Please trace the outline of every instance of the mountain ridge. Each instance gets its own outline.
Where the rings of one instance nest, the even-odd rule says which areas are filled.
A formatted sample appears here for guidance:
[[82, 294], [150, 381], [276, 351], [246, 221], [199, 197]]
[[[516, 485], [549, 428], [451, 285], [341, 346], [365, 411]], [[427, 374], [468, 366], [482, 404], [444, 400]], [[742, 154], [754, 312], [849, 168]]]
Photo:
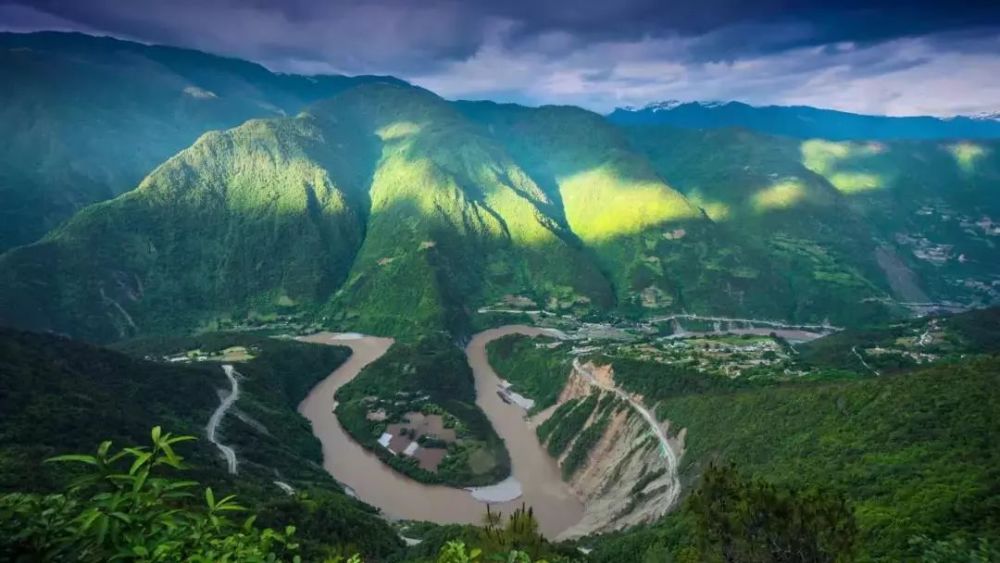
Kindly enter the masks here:
[[854, 113], [845, 111], [798, 105], [785, 106], [777, 105], [756, 106], [737, 101], [681, 102], [676, 99], [660, 102], [652, 102], [642, 107], [627, 106], [614, 109], [607, 117], [615, 123], [627, 125], [670, 125], [687, 128], [744, 127], [758, 132], [802, 138], [820, 138], [832, 140], [900, 140], [993, 139], [1000, 138], [1000, 122], [996, 122], [996, 114], [942, 117], [926, 116], [892, 116]]
[[[657, 125], [623, 125], [581, 108], [448, 101], [421, 87], [371, 77], [347, 82], [291, 115], [244, 119], [231, 128], [201, 133], [191, 144], [157, 163], [132, 191], [87, 207], [37, 242], [0, 254], [0, 322], [106, 342], [139, 335], [242, 327], [291, 319], [301, 325], [411, 338], [442, 331], [460, 341], [492, 318], [475, 311], [509, 303], [562, 315], [641, 318], [679, 312], [855, 325], [907, 314], [901, 302], [930, 300], [972, 305], [996, 302], [992, 217], [1000, 217], [990, 186], [1000, 180], [1000, 147], [994, 141], [804, 141], [741, 129], [694, 129]], [[255, 100], [217, 88], [220, 98]], [[8, 161], [0, 171], [17, 172], [21, 167]], [[114, 67], [122, 62], [113, 54], [102, 65]], [[47, 100], [58, 110], [65, 100]]]
[[17, 86], [0, 92], [0, 125], [6, 130], [20, 132], [0, 149], [0, 206], [8, 216], [0, 225], [0, 250], [33, 242], [86, 205], [111, 198], [135, 187], [153, 168], [197, 140], [205, 132], [238, 126], [248, 119], [296, 113], [306, 105], [358, 83], [401, 80], [389, 77], [300, 76], [274, 73], [255, 63], [174, 47], [144, 45], [128, 41], [75, 33], [40, 32], [29, 34], [0, 33], [0, 80]]

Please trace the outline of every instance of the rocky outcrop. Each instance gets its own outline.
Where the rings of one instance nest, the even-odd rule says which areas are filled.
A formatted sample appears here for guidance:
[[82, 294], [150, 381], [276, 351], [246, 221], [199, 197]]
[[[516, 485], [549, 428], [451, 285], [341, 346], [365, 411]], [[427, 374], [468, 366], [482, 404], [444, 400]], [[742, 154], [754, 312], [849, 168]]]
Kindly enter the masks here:
[[[616, 401], [609, 414], [596, 409], [578, 435], [582, 436], [591, 425], [598, 424], [602, 416], [607, 415], [606, 426], [601, 436], [590, 450], [586, 461], [569, 479], [570, 486], [586, 507], [583, 519], [560, 535], [559, 540], [612, 531], [655, 520], [673, 508], [679, 493], [676, 461], [683, 452], [684, 431], [669, 441], [670, 452], [664, 451], [662, 442], [648, 421], [636, 407], [641, 398], [629, 397], [615, 387], [611, 366], [595, 366], [588, 364], [586, 374], [575, 368], [561, 394], [558, 404], [586, 397], [592, 393], [618, 393], [623, 399]], [[536, 418], [547, 418], [550, 412], [540, 413]], [[562, 467], [568, 454], [564, 453], [559, 461]], [[573, 443], [565, 451], [572, 451]]]

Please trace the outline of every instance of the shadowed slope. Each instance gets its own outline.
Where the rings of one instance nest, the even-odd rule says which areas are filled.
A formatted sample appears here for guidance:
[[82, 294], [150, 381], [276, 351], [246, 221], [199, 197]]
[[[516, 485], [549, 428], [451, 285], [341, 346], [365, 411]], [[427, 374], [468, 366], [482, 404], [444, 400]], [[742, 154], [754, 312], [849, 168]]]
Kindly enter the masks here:
[[357, 316], [365, 330], [413, 333], [442, 328], [459, 334], [468, 332], [469, 312], [477, 304], [494, 302], [509, 294], [523, 294], [541, 302], [562, 298], [606, 307], [612, 301], [607, 282], [577, 247], [568, 231], [542, 211], [552, 203], [535, 182], [475, 125], [438, 97], [423, 90], [393, 85], [361, 86], [315, 108], [314, 113], [324, 119], [358, 124], [362, 135], [375, 135], [381, 143], [381, 154], [370, 188], [371, 211], [366, 238], [348, 281], [334, 305], [345, 308], [344, 317]]
[[466, 333], [472, 308], [499, 299], [508, 294], [526, 294], [540, 300], [559, 298], [605, 306], [612, 302], [607, 282], [557, 223], [538, 210], [546, 195], [501, 151], [441, 99], [425, 91], [406, 86], [379, 84], [359, 87], [318, 106], [301, 117], [252, 122], [223, 133], [210, 133], [153, 172], [136, 191], [87, 209], [39, 243], [13, 250], [0, 259], [0, 317], [4, 322], [30, 328], [56, 330], [104, 342], [135, 334], [194, 329], [228, 317], [237, 319], [283, 311], [313, 313], [334, 297], [329, 321], [375, 332], [402, 335], [439, 330]]

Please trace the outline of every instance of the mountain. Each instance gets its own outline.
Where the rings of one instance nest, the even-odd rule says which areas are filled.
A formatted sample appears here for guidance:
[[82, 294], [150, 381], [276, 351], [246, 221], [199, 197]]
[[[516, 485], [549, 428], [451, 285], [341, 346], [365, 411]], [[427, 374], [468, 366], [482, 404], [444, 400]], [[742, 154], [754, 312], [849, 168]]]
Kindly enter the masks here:
[[[792, 238], [780, 249], [783, 217], [806, 222], [809, 237], [843, 240], [863, 246], [870, 245], [869, 232], [850, 232], [851, 223], [837, 218], [836, 235], [827, 235], [803, 214], [815, 197], [785, 203], [782, 193], [800, 188], [793, 177], [766, 172], [766, 181], [755, 180], [747, 155], [716, 145], [714, 139], [699, 140], [674, 138], [672, 129], [640, 130], [612, 126], [577, 108], [525, 108], [482, 103], [466, 106], [483, 124], [548, 185], [554, 185], [563, 195], [569, 224], [592, 248], [617, 290], [620, 310], [639, 316], [665, 310], [732, 311], [768, 318], [833, 318], [856, 322], [867, 315], [885, 315], [879, 307], [858, 307], [861, 299], [885, 296], [880, 274], [871, 274], [869, 252], [845, 251]], [[721, 165], [731, 168], [722, 176], [732, 189], [763, 202], [753, 210], [758, 227], [728, 222], [717, 202], [705, 198], [702, 187]], [[707, 165], [699, 171], [664, 167], [664, 155], [686, 154]], [[820, 179], [816, 179], [818, 203], [837, 204], [836, 194]], [[650, 211], [662, 214], [657, 218], [647, 218]], [[588, 235], [592, 225], [602, 229]], [[570, 201], [580, 202], [574, 211]]]
[[[6, 78], [0, 122], [16, 133], [0, 152], [0, 193], [7, 247], [0, 255], [0, 381], [0, 493], [0, 556], [46, 548], [34, 540], [77, 529], [32, 507], [74, 503], [35, 495], [62, 490], [79, 473], [41, 460], [113, 439], [116, 447], [146, 443], [150, 427], [198, 436], [221, 403], [232, 407], [217, 432], [238, 453], [237, 475], [210, 440], [185, 445], [184, 454], [197, 481], [245, 498], [263, 527], [297, 526], [305, 561], [356, 553], [375, 561], [432, 560], [448, 539], [484, 546], [483, 557], [526, 546], [547, 560], [640, 561], [705, 560], [704, 531], [732, 521], [756, 526], [757, 502], [770, 503], [765, 529], [791, 530], [844, 524], [845, 551], [816, 550], [875, 561], [917, 560], [928, 542], [982, 541], [987, 559], [998, 536], [998, 308], [923, 318], [928, 311], [982, 307], [1000, 302], [1000, 139], [884, 138], [876, 127], [862, 139], [803, 138], [744, 127], [699, 127], [623, 122], [575, 107], [452, 101], [394, 78], [303, 77], [275, 74], [253, 64], [189, 51], [72, 34], [0, 35], [0, 74]], [[609, 532], [553, 547], [540, 537], [531, 510], [491, 522], [489, 529], [383, 520], [324, 471], [322, 448], [296, 409], [311, 388], [348, 359], [348, 349], [270, 337], [329, 329], [392, 336], [392, 348], [336, 392], [337, 418], [349, 434], [390, 465], [422, 481], [462, 486], [490, 484], [511, 474], [519, 447], [475, 405], [480, 369], [463, 349], [473, 332], [526, 319], [570, 335], [567, 340], [507, 336], [488, 348], [488, 363], [514, 387], [486, 394], [522, 424], [517, 398], [536, 401], [533, 414], [552, 409], [534, 433], [588, 513], [578, 529]], [[417, 445], [447, 446], [439, 473], [379, 445], [389, 425], [416, 414], [438, 414], [454, 443], [424, 433]], [[705, 471], [719, 462], [737, 464], [760, 498], [740, 499], [707, 520], [705, 498], [717, 484]], [[802, 328], [833, 334], [802, 345], [787, 341], [813, 335]], [[467, 560], [462, 545], [448, 544], [453, 560]]]
[[616, 109], [607, 116], [613, 123], [633, 125], [671, 125], [679, 127], [699, 129], [727, 127], [740, 127], [763, 133], [804, 139], [817, 138], [832, 140], [905, 140], [988, 139], [1000, 138], [1000, 122], [996, 121], [995, 115], [940, 118], [927, 116], [899, 117], [864, 115], [805, 106], [753, 106], [738, 102], [687, 102], [668, 101], [649, 104], [642, 108], [625, 107]]
[[[499, 319], [479, 310], [542, 309], [560, 315], [639, 318], [685, 312], [854, 326], [906, 315], [909, 309], [985, 305], [1000, 299], [995, 249], [1000, 201], [991, 190], [1000, 182], [1000, 145], [994, 141], [806, 141], [737, 129], [688, 129], [662, 125], [620, 125], [580, 108], [449, 101], [395, 79], [306, 78], [274, 75], [257, 66], [197, 53], [80, 36], [5, 36], [7, 41], [52, 43], [101, 61], [115, 72], [138, 52], [143, 60], [164, 59], [231, 103], [254, 105], [260, 91], [291, 106], [305, 104], [299, 113], [244, 121], [235, 127], [209, 132], [153, 168], [131, 191], [86, 207], [37, 241], [0, 254], [0, 323], [107, 343], [136, 336], [280, 323], [361, 331], [413, 339], [440, 331], [460, 340]], [[16, 160], [0, 167], [7, 176], [36, 174], [37, 169]], [[144, 131], [140, 123], [120, 136], [133, 145]], [[218, 84], [207, 79], [213, 66], [231, 69]], [[11, 210], [19, 222], [44, 211]], [[118, 139], [101, 121], [87, 125]], [[62, 137], [38, 131], [37, 138], [54, 143]], [[154, 116], [155, 102], [135, 105]]]
[[0, 91], [0, 128], [19, 133], [10, 136], [0, 149], [0, 251], [36, 240], [86, 205], [111, 198], [135, 187], [151, 170], [208, 131], [236, 126], [251, 118], [295, 114], [306, 104], [331, 95], [354, 84], [385, 79], [376, 77], [306, 76], [275, 74], [257, 64], [179, 48], [144, 45], [116, 39], [69, 33], [42, 32], [29, 34], [0, 33], [0, 81], [14, 86]]
[[607, 283], [555, 222], [539, 210], [543, 196], [533, 181], [441, 99], [417, 88], [382, 82], [350, 90], [295, 118], [251, 121], [235, 129], [203, 136], [197, 143], [160, 166], [134, 191], [87, 209], [37, 243], [10, 251], [4, 258], [3, 318], [22, 326], [68, 332], [104, 342], [136, 334], [189, 330], [232, 316], [261, 315], [284, 311], [329, 311], [329, 315], [367, 331], [404, 334], [440, 330], [465, 331], [470, 305], [531, 289], [541, 294], [577, 293], [607, 304]]
[[996, 301], [996, 237], [1000, 234], [992, 220], [1000, 214], [1000, 201], [991, 192], [1000, 182], [1000, 141], [847, 141], [799, 140], [734, 129], [691, 130], [669, 126], [622, 126], [635, 149], [647, 155], [659, 174], [700, 206], [718, 224], [737, 231], [742, 241], [764, 243], [769, 254], [798, 256], [800, 265], [785, 268], [786, 275], [811, 274], [812, 280], [800, 280], [799, 286], [817, 288], [816, 299], [827, 299], [845, 289], [841, 283], [874, 284], [900, 302], [953, 301], [986, 304]]

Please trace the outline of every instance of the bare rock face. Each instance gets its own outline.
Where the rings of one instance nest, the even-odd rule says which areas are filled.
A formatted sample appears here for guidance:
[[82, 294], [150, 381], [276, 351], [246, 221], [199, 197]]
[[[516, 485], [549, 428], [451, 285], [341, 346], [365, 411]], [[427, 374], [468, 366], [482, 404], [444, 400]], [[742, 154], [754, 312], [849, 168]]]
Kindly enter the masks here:
[[[676, 461], [683, 453], [684, 431], [670, 441], [671, 455], [663, 450], [663, 445], [652, 430], [649, 421], [642, 416], [631, 402], [623, 401], [613, 412], [602, 435], [590, 452], [587, 460], [570, 480], [570, 486], [586, 507], [584, 517], [579, 523], [562, 533], [558, 539], [569, 539], [595, 533], [604, 533], [656, 520], [675, 506], [679, 494]], [[594, 393], [616, 392], [612, 366], [595, 366], [586, 364], [589, 380], [574, 369], [556, 405]], [[599, 416], [596, 409], [581, 432], [598, 421]], [[551, 410], [535, 418], [547, 418]], [[566, 454], [558, 462], [564, 463]], [[631, 396], [632, 401], [642, 399]]]

